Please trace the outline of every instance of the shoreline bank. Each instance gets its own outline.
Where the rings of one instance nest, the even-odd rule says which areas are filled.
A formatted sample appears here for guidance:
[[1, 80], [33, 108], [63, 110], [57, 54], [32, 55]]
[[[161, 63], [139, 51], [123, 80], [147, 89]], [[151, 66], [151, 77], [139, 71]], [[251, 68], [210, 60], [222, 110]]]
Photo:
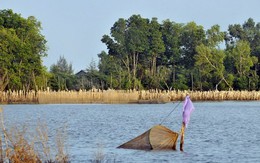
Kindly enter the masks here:
[[136, 91], [134, 90], [91, 90], [89, 91], [36, 91], [38, 92], [32, 91], [28, 92], [18, 91], [14, 91], [0, 92], [0, 103], [3, 104], [89, 104], [93, 103], [110, 104], [130, 104], [134, 103], [139, 104], [149, 104], [164, 103], [178, 101], [182, 101], [188, 93], [193, 101], [255, 101], [260, 100], [260, 91], [175, 91], [147, 90]]

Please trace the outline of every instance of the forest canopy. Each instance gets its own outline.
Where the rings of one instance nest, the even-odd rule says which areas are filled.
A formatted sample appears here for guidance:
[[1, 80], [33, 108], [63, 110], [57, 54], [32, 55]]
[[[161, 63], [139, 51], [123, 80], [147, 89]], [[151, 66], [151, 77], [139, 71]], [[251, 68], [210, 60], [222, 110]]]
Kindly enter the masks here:
[[71, 63], [67, 62], [64, 56], [61, 56], [57, 63], [52, 65], [49, 72], [46, 67], [42, 65], [42, 58], [47, 56], [47, 41], [41, 33], [41, 23], [34, 17], [23, 18], [20, 14], [16, 14], [11, 10], [0, 10], [0, 91], [7, 90], [45, 90], [49, 87], [52, 90], [73, 90], [97, 88], [100, 89], [133, 89], [140, 90], [144, 89], [179, 90], [199, 90], [203, 91], [210, 90], [259, 90], [260, 85], [259, 81], [260, 69], [259, 65], [260, 53], [260, 23], [256, 23], [251, 17], [242, 24], [233, 24], [229, 25], [227, 31], [222, 31], [219, 25], [213, 25], [208, 29], [204, 29], [204, 27], [193, 22], [183, 23], [177, 23], [168, 19], [161, 22], [156, 18], [144, 18], [139, 15], [132, 15], [128, 19], [120, 18], [112, 25], [109, 34], [102, 35], [101, 42], [105, 44], [107, 49], [98, 54], [99, 60], [98, 64], [92, 61], [88, 68], [74, 75]]
[[159, 23], [156, 17], [151, 19], [143, 18], [139, 15], [133, 15], [127, 19], [119, 18], [111, 28], [110, 33], [103, 36], [101, 40], [107, 46], [108, 52], [103, 51], [98, 55], [100, 59], [99, 66], [99, 72], [107, 78], [106, 82], [108, 87], [116, 89], [165, 89], [169, 90], [176, 89], [184, 90], [188, 89], [193, 90], [259, 90], [259, 77], [260, 73], [259, 68], [260, 46], [260, 23], [255, 23], [251, 17], [241, 25], [239, 24], [229, 25], [228, 31], [221, 31], [219, 25], [214, 25], [209, 29], [205, 30], [203, 26], [198, 25], [194, 22], [190, 22], [186, 24], [174, 22], [170, 20], [165, 20]]

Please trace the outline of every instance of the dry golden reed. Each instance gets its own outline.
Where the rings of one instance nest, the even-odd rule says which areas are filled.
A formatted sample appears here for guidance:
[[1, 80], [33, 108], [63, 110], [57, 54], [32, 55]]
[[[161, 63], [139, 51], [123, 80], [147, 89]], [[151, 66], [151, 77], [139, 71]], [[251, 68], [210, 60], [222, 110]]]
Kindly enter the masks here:
[[189, 94], [193, 101], [213, 101], [236, 100], [240, 101], [245, 100], [260, 100], [260, 91], [183, 91], [175, 90], [171, 91], [151, 90], [143, 90], [139, 91], [133, 90], [103, 90], [93, 89], [89, 91], [79, 90], [81, 91], [37, 91], [39, 92], [31, 91], [27, 93], [20, 91], [14, 91], [0, 92], [0, 103], [28, 103], [51, 104], [60, 104], [73, 103], [77, 104], [86, 103], [164, 103], [174, 101], [179, 101], [183, 100], [186, 95]]
[[38, 103], [38, 97], [36, 92], [34, 91], [24, 92], [26, 91], [0, 91], [0, 103], [3, 104], [8, 104], [13, 103], [11, 104], [20, 103]]
[[57, 133], [57, 143], [56, 141], [57, 148], [56, 157], [52, 158], [50, 147], [48, 141], [49, 137], [47, 127], [44, 123], [39, 123], [36, 129], [37, 134], [31, 141], [29, 137], [35, 134], [29, 133], [26, 127], [18, 128], [17, 127], [9, 128], [9, 130], [6, 129], [4, 123], [4, 117], [3, 110], [0, 106], [0, 162], [23, 163], [39, 163], [43, 162], [54, 163], [58, 162], [61, 163], [65, 163], [70, 162], [67, 152], [65, 152], [65, 141], [63, 133]]

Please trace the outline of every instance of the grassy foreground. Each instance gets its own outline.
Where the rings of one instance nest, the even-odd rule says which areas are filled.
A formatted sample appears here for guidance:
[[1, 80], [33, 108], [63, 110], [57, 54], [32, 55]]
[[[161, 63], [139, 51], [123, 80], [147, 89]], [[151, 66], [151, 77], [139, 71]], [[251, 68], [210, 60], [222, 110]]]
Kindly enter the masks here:
[[4, 104], [19, 103], [33, 103], [46, 104], [73, 103], [77, 104], [84, 103], [117, 103], [121, 104], [128, 103], [164, 103], [174, 101], [179, 101], [183, 100], [188, 93], [193, 101], [213, 101], [236, 100], [240, 101], [245, 100], [260, 100], [260, 91], [175, 91], [147, 90], [138, 91], [132, 90], [108, 90], [104, 91], [100, 90], [91, 90], [89, 91], [57, 91], [59, 92], [51, 91], [37, 91], [39, 92], [32, 91], [28, 93], [24, 93], [23, 91], [16, 91], [0, 92], [0, 103]]

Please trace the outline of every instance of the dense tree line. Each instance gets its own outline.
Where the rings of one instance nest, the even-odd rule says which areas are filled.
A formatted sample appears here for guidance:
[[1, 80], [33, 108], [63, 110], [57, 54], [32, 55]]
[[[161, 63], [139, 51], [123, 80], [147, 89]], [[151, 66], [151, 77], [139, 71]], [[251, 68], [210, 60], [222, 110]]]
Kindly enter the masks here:
[[101, 40], [107, 47], [107, 52], [103, 51], [98, 55], [99, 59], [98, 66], [94, 61], [83, 71], [83, 75], [74, 74], [71, 63], [70, 65], [62, 55], [57, 62], [51, 66], [49, 73], [42, 63], [42, 58], [47, 56], [47, 50], [45, 37], [41, 33], [41, 24], [33, 16], [24, 18], [10, 10], [0, 10], [0, 91], [5, 90], [46, 90], [48, 86], [51, 90], [73, 90], [97, 88], [102, 89], [165, 89], [169, 90], [176, 89], [187, 90], [212, 90], [216, 89], [221, 90], [259, 90], [260, 85], [259, 81], [260, 69], [259, 65], [260, 53], [260, 23], [255, 23], [251, 17], [242, 24], [229, 25], [228, 31], [221, 31], [219, 25], [214, 25], [209, 29], [205, 30], [202, 26], [192, 22], [184, 24], [166, 20], [159, 23], [157, 18], [148, 19], [143, 18], [139, 15], [133, 15], [127, 19], [119, 18], [111, 28], [110, 33], [103, 36]]
[[210, 29], [206, 30], [201, 26], [194, 22], [190, 22], [186, 24], [176, 23], [169, 20], [165, 20], [160, 24], [156, 18], [149, 19], [143, 18], [139, 15], [133, 15], [128, 19], [120, 19], [113, 24], [109, 35], [104, 35], [101, 41], [107, 45], [108, 53], [103, 51], [98, 55], [100, 59], [99, 68], [99, 72], [106, 77], [106, 83], [108, 87], [116, 89], [180, 89], [203, 90], [228, 90], [232, 89], [239, 90], [258, 90], [260, 85], [259, 83], [260, 31], [260, 23], [256, 24], [251, 17], [242, 25], [238, 24], [230, 25], [225, 32], [221, 31], [219, 25], [213, 25]]

